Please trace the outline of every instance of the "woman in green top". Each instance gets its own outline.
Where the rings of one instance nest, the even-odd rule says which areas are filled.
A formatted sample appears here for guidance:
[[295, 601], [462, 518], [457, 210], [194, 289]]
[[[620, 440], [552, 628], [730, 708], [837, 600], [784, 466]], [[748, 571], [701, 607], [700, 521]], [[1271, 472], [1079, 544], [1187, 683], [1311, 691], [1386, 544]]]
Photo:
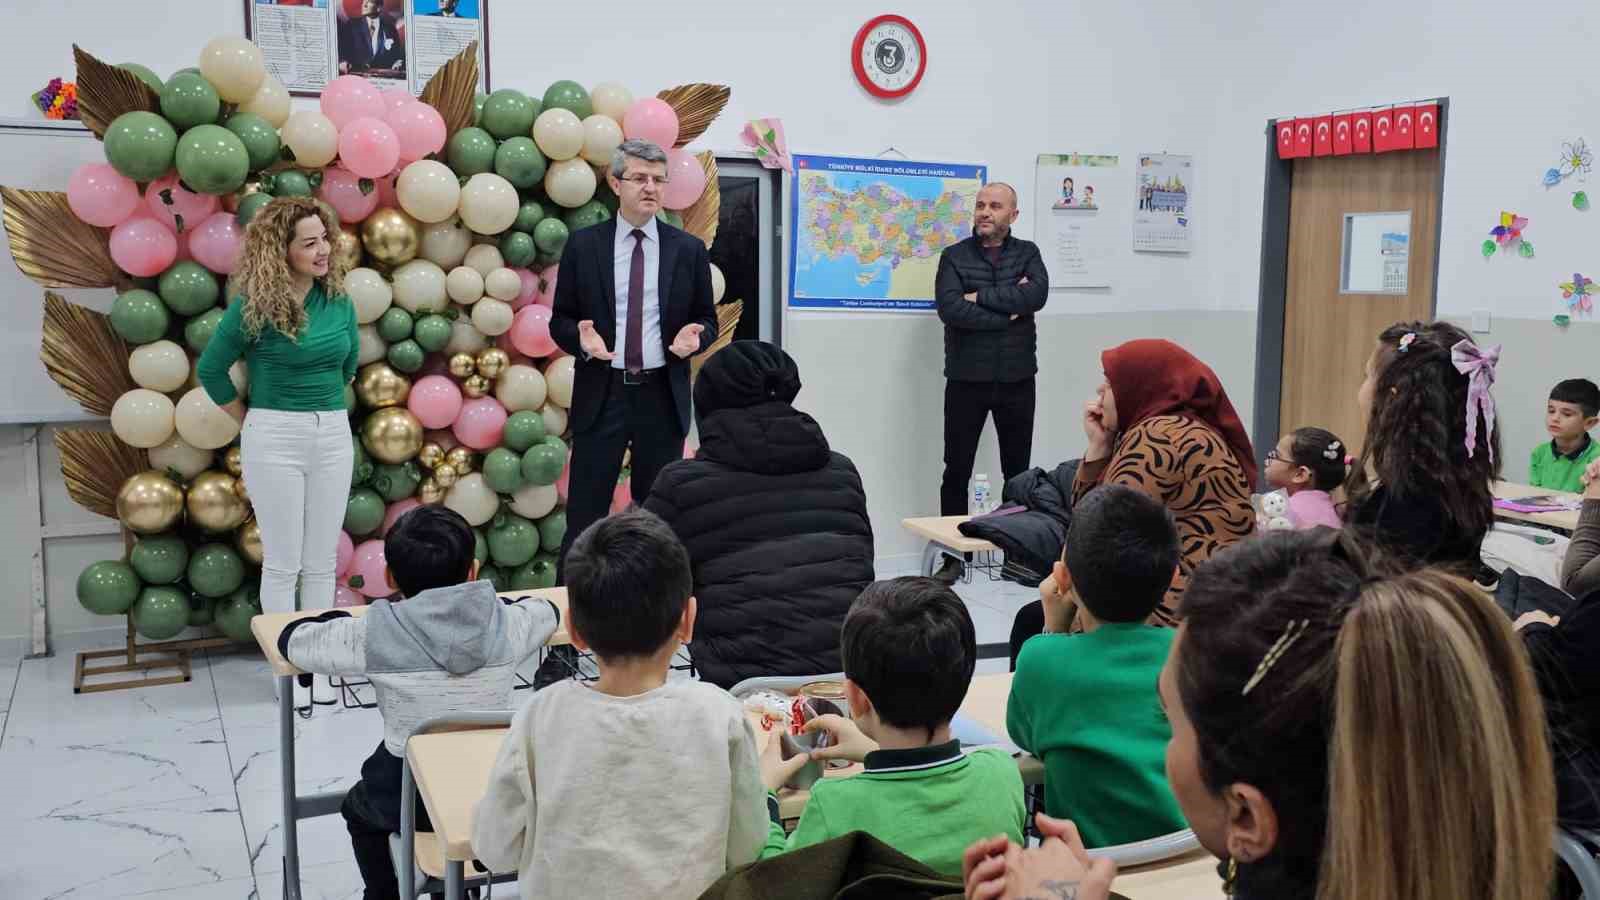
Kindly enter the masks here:
[[[233, 298], [198, 364], [198, 378], [211, 399], [242, 423], [242, 471], [262, 534], [264, 558], [261, 586], [261, 608], [267, 612], [294, 611], [297, 581], [305, 608], [332, 607], [337, 545], [350, 485], [354, 456], [344, 388], [356, 374], [358, 342], [354, 305], [342, 293], [343, 268], [333, 260], [329, 235], [338, 227], [334, 212], [324, 204], [311, 198], [293, 197], [272, 199], [251, 221], [234, 281], [242, 295]], [[247, 410], [228, 374], [231, 366], [242, 357], [247, 367], [251, 407]]]

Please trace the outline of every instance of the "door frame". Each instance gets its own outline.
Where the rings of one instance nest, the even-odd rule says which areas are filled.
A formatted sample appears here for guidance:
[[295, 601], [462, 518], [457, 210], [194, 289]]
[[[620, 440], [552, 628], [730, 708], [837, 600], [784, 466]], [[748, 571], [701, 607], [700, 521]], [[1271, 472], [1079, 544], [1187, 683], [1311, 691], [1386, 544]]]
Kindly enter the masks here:
[[[1251, 440], [1256, 448], [1275, 446], [1281, 435], [1282, 368], [1287, 289], [1293, 160], [1278, 158], [1275, 119], [1269, 119], [1265, 126], [1265, 161], [1260, 274], [1256, 338], [1256, 353]], [[1434, 274], [1429, 316], [1437, 315], [1438, 270], [1441, 258], [1449, 97], [1437, 98], [1439, 109], [1438, 136], [1439, 171], [1437, 188], [1441, 214], [1436, 217], [1434, 241]]]
[[762, 272], [756, 301], [759, 311], [758, 338], [782, 347], [784, 306], [781, 286], [784, 282], [781, 223], [778, 207], [782, 192], [779, 177], [782, 171], [765, 167], [749, 152], [716, 152], [718, 175], [754, 179], [758, 186], [757, 215], [758, 266]]

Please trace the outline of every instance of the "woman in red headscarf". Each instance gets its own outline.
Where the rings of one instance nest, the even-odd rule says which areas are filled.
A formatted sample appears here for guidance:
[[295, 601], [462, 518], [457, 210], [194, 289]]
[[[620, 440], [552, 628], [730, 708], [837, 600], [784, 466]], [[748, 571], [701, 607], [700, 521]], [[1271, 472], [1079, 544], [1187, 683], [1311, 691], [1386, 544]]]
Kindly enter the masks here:
[[[1215, 372], [1188, 352], [1170, 341], [1149, 339], [1126, 342], [1101, 354], [1105, 379], [1084, 410], [1084, 426], [1088, 443], [1074, 486], [1074, 503], [1099, 484], [1121, 484], [1141, 490], [1164, 504], [1174, 517], [1180, 545], [1180, 564], [1164, 602], [1150, 617], [1151, 624], [1177, 625], [1177, 605], [1192, 570], [1219, 550], [1251, 534], [1256, 524], [1250, 498], [1258, 474], [1249, 438]], [[1043, 630], [1043, 612], [1036, 602], [1019, 611], [1011, 637], [1013, 665], [1022, 641]]]

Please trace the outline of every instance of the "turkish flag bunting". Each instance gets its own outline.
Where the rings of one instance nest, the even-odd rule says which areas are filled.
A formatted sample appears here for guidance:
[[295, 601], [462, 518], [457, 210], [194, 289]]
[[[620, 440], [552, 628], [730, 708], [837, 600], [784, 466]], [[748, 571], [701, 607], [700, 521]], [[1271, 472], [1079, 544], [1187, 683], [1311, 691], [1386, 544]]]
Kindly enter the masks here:
[[1404, 149], [1410, 149], [1414, 148], [1415, 122], [1415, 108], [1410, 106], [1395, 107], [1393, 112], [1394, 118], [1394, 128], [1391, 149], [1397, 150]]
[[1291, 119], [1280, 119], [1275, 123], [1278, 159], [1289, 159], [1295, 156], [1294, 136], [1295, 120]]
[[1394, 108], [1388, 108], [1374, 112], [1372, 118], [1373, 142], [1373, 150], [1377, 153], [1387, 152], [1394, 149]]
[[1351, 114], [1352, 130], [1352, 152], [1359, 154], [1369, 153], [1373, 151], [1372, 140], [1372, 115], [1369, 111]]
[[1314, 156], [1320, 156], [1333, 155], [1333, 119], [1331, 115], [1314, 118]]
[[1295, 119], [1295, 158], [1313, 157], [1313, 148], [1314, 144], [1313, 135], [1314, 123], [1312, 119]]
[[1434, 103], [1416, 105], [1415, 147], [1419, 149], [1437, 147], [1439, 126], [1438, 105]]
[[1333, 122], [1332, 151], [1335, 156], [1352, 154], [1353, 141], [1351, 116], [1347, 114], [1333, 116]]

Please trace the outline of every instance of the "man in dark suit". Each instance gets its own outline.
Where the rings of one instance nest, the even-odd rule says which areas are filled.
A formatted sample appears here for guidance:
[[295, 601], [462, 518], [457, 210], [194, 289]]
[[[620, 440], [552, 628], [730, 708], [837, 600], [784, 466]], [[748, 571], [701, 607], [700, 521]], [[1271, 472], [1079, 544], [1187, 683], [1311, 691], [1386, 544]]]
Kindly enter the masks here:
[[458, 0], [440, 0], [438, 10], [426, 15], [451, 18], [458, 18], [462, 17], [457, 13]]
[[656, 219], [666, 179], [666, 154], [648, 141], [624, 141], [613, 157], [606, 180], [621, 202], [616, 218], [571, 234], [562, 254], [550, 328], [555, 343], [577, 359], [570, 419], [573, 437], [567, 511], [568, 528], [561, 559], [578, 534], [607, 514], [627, 447], [632, 447], [632, 497], [642, 505], [662, 467], [679, 458], [690, 423], [689, 358], [706, 350], [716, 338], [717, 326], [708, 253], [703, 241]]
[[403, 70], [405, 57], [404, 45], [399, 36], [395, 19], [381, 13], [381, 0], [362, 0], [362, 17], [349, 19], [340, 26], [340, 74], [386, 69]]

